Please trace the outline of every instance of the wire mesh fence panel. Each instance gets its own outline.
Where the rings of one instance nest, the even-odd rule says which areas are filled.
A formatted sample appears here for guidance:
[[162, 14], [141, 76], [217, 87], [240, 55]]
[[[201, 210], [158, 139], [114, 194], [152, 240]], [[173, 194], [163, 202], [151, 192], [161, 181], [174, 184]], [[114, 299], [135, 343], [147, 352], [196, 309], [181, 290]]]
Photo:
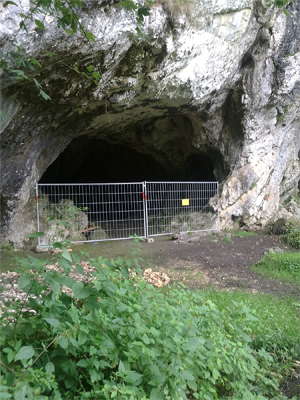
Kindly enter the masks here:
[[37, 189], [38, 202], [37, 206], [38, 220], [38, 231], [43, 232], [43, 236], [39, 238], [39, 245], [46, 246], [56, 241], [69, 240], [75, 242], [98, 241], [129, 238], [133, 236], [145, 236], [145, 227], [143, 189], [143, 183], [114, 183], [112, 184], [38, 184]]
[[217, 216], [215, 211], [210, 204], [210, 199], [216, 195], [218, 191], [218, 182], [147, 182], [147, 200], [148, 222], [148, 235], [152, 236], [164, 234], [210, 230], [214, 230]]
[[124, 239], [136, 236], [143, 237], [183, 232], [215, 229], [216, 214], [210, 204], [210, 199], [218, 193], [218, 182], [134, 182], [132, 183], [74, 184], [37, 184], [37, 213], [38, 231], [44, 233], [39, 239], [39, 246], [48, 246], [56, 242], [67, 240], [75, 242], [98, 241]]

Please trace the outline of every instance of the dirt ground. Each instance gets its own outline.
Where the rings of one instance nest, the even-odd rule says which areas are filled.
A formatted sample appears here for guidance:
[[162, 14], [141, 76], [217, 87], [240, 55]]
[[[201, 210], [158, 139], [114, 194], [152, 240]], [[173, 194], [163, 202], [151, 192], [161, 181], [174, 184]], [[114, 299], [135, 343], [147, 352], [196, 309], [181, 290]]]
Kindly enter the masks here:
[[[250, 267], [255, 264], [271, 249], [287, 249], [277, 236], [273, 236], [261, 234], [250, 234], [246, 232], [231, 234], [227, 233], [195, 235], [188, 235], [181, 240], [173, 240], [169, 237], [163, 236], [154, 238], [153, 242], [149, 243], [132, 240], [90, 243], [73, 246], [73, 252], [85, 252], [88, 258], [97, 256], [110, 257], [127, 256], [141, 258], [143, 267], [167, 273], [173, 282], [178, 281], [193, 289], [205, 287], [213, 287], [225, 290], [241, 290], [253, 293], [266, 293], [281, 296], [291, 296], [300, 298], [300, 290], [299, 286], [273, 279], [265, 278], [253, 271]], [[10, 252], [6, 254], [4, 251], [0, 257], [0, 271], [11, 270], [17, 271], [15, 256], [22, 257], [29, 254], [25, 252]], [[48, 257], [43, 254], [36, 254], [40, 257]]]
[[253, 293], [267, 293], [282, 296], [300, 297], [300, 290], [298, 286], [263, 277], [251, 270], [251, 266], [257, 263], [269, 249], [287, 249], [280, 241], [278, 237], [260, 234], [250, 235], [216, 234], [206, 235], [200, 236], [188, 236], [183, 240], [172, 240], [168, 237], [154, 238], [154, 243], [134, 243], [133, 241], [111, 242], [82, 245], [79, 250], [84, 250], [93, 255], [101, 255], [106, 257], [121, 256], [139, 256], [143, 258], [146, 266], [158, 271], [166, 272], [170, 276], [171, 280], [184, 282], [189, 288], [198, 288], [210, 286], [226, 290], [242, 290]]

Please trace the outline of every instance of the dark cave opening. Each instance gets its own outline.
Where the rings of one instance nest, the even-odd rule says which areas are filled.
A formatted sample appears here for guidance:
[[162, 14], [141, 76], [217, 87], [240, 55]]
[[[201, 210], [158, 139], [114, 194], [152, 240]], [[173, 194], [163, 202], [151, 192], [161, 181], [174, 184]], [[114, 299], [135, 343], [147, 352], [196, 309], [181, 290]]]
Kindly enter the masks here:
[[161, 181], [178, 181], [182, 180], [191, 181], [216, 181], [218, 177], [216, 173], [220, 164], [221, 155], [217, 156], [215, 151], [198, 151], [188, 156], [182, 166], [173, 166], [169, 163], [165, 163], [162, 154], [158, 160], [154, 155], [139, 151], [127, 145], [117, 144], [85, 136], [81, 136], [73, 140], [70, 144], [48, 168], [41, 178], [40, 183], [96, 183], [101, 182], [105, 183], [112, 182]]
[[[54, 221], [61, 220], [67, 222], [68, 238], [74, 241], [97, 240], [128, 238], [134, 235], [142, 236], [166, 234], [176, 230], [198, 230], [209, 229], [213, 226], [215, 214], [209, 202], [211, 198], [217, 194], [216, 172], [222, 159], [218, 152], [206, 149], [202, 151], [193, 150], [182, 163], [166, 161], [169, 152], [163, 153], [143, 148], [143, 152], [123, 144], [117, 144], [87, 136], [81, 136], [74, 140], [48, 168], [40, 180], [39, 192], [41, 216], [39, 221]], [[144, 216], [146, 211], [148, 224]], [[55, 232], [55, 226], [49, 229]], [[145, 212], [145, 201], [148, 205]], [[147, 225], [148, 233], [144, 233]]]

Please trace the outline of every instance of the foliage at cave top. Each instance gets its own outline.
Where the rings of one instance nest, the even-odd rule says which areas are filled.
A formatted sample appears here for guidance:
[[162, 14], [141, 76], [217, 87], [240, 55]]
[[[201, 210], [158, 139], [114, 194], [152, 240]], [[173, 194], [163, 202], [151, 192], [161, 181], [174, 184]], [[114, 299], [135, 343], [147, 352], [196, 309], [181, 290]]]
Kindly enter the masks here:
[[[73, 35], [79, 33], [87, 43], [92, 43], [95, 39], [94, 34], [85, 27], [80, 17], [80, 11], [89, 6], [88, 0], [31, 0], [29, 11], [23, 11], [21, 1], [15, 0], [8, 0], [3, 2], [3, 7], [16, 7], [21, 18], [19, 28], [28, 33], [29, 27], [34, 26], [37, 33], [43, 33], [47, 28], [44, 17], [49, 16], [53, 17], [54, 23], [68, 35]], [[15, 48], [0, 57], [0, 68], [6, 73], [6, 85], [21, 83], [29, 84], [36, 89], [39, 95], [44, 101], [52, 100], [45, 85], [45, 76], [42, 74], [44, 66], [41, 59], [28, 55], [24, 49], [16, 46]], [[113, 2], [113, 5], [125, 8], [135, 16], [137, 27], [137, 39], [141, 36], [143, 24], [145, 16], [149, 15], [151, 7], [157, 3], [164, 4], [168, 8], [179, 7], [187, 1], [185, 0], [146, 0], [142, 1], [134, 0], [123, 0]], [[73, 71], [79, 75], [81, 79], [86, 80], [92, 85], [97, 85], [102, 76], [102, 71], [91, 62], [90, 64], [81, 68], [77, 65], [65, 65], [66, 68]], [[267, 7], [273, 7], [284, 8], [290, 4], [292, 0], [271, 0], [266, 2]], [[55, 54], [48, 53], [48, 62]]]

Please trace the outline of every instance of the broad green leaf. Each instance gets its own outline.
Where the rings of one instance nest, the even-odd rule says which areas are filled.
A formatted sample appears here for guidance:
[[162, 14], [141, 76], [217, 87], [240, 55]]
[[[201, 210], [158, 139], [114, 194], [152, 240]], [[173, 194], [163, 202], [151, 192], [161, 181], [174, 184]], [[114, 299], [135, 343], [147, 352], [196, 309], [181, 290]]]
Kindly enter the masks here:
[[32, 78], [33, 82], [38, 89], [41, 90], [42, 85], [40, 83], [37, 79], [33, 78], [33, 80]]
[[73, 294], [75, 298], [80, 299], [84, 299], [91, 295], [93, 292], [90, 288], [86, 287], [82, 282], [75, 282], [74, 285], [72, 285]]
[[12, 69], [11, 72], [15, 74], [16, 78], [16, 79], [20, 79], [20, 80], [24, 79], [25, 80], [29, 80], [29, 77], [27, 76], [23, 70], [17, 69]]
[[132, 0], [122, 0], [118, 5], [128, 10], [132, 11], [137, 9], [138, 5]]
[[95, 71], [93, 72], [91, 73], [93, 74], [91, 74], [94, 80], [99, 80], [101, 78], [101, 74], [99, 72]]
[[19, 279], [18, 281], [18, 285], [20, 289], [25, 289], [32, 285], [32, 280], [26, 275], [22, 275]]
[[88, 339], [86, 335], [87, 334], [84, 334], [80, 332], [78, 338], [78, 343], [80, 346], [86, 343]]
[[141, 384], [143, 375], [134, 371], [128, 371], [125, 376], [124, 379], [126, 382], [135, 386], [137, 386]]
[[51, 98], [44, 90], [40, 89], [39, 91], [39, 95], [45, 100], [47, 101], [52, 99]]
[[54, 242], [53, 244], [52, 242], [52, 247], [55, 248], [61, 249], [64, 248], [64, 244], [60, 242]]
[[7, 393], [3, 392], [0, 391], [0, 400], [11, 399], [12, 397], [12, 395], [6, 392]]
[[62, 257], [66, 260], [70, 262], [72, 262], [72, 258], [70, 252], [66, 249], [64, 249], [62, 253]]
[[95, 41], [96, 37], [95, 36], [92, 32], [86, 31], [85, 34], [86, 39], [90, 41]]
[[99, 381], [99, 378], [101, 378], [101, 375], [98, 373], [100, 372], [94, 369], [91, 369], [89, 370], [90, 376], [92, 383]]
[[55, 367], [53, 363], [52, 362], [48, 362], [45, 367], [46, 372], [51, 374], [55, 372]]
[[141, 339], [142, 339], [143, 342], [147, 345], [151, 343], [151, 339], [150, 341], [149, 338], [146, 334], [144, 334]]
[[163, 392], [156, 388], [155, 388], [151, 390], [150, 396], [150, 400], [163, 400], [165, 397], [163, 393]]
[[40, 19], [35, 19], [35, 22], [34, 20], [37, 30], [43, 31], [44, 29], [45, 31], [45, 26], [42, 21], [38, 20]]
[[60, 325], [60, 321], [57, 319], [53, 317], [47, 317], [49, 318], [44, 318], [44, 319], [47, 323], [55, 328], [58, 328]]
[[81, 360], [77, 362], [77, 366], [84, 368], [87, 368], [90, 364], [89, 360], [83, 359], [81, 359]]
[[181, 374], [183, 378], [189, 381], [191, 381], [195, 380], [194, 375], [188, 370], [184, 370]]
[[44, 232], [37, 232], [33, 233], [29, 235], [28, 236], [29, 239], [33, 239], [44, 236]]
[[20, 388], [18, 388], [14, 395], [14, 400], [27, 400], [28, 398], [27, 393], [28, 395], [28, 386], [25, 382]]
[[66, 349], [67, 348], [69, 343], [67, 338], [65, 336], [61, 336], [57, 341], [58, 344], [64, 349]]
[[88, 72], [90, 72], [94, 71], [95, 67], [92, 65], [88, 65], [86, 68]]
[[12, 362], [14, 358], [15, 355], [13, 350], [11, 349], [10, 348], [10, 352], [7, 353], [7, 359], [8, 363]]
[[31, 346], [24, 346], [20, 348], [20, 349], [17, 353], [15, 357], [15, 361], [21, 360], [21, 361], [30, 359], [31, 358], [32, 358], [35, 353], [35, 351], [33, 347]]
[[[59, 294], [61, 291], [61, 285], [56, 276], [49, 276], [51, 277], [47, 277], [47, 283], [49, 287], [50, 287], [54, 294]], [[48, 275], [50, 274], [50, 275], [54, 274], [57, 275], [57, 273], [55, 273], [49, 272]]]
[[119, 365], [118, 369], [120, 373], [122, 373], [126, 371], [126, 369], [125, 365], [122, 361], [122, 360], [119, 361]]
[[36, 59], [34, 58], [30, 58], [29, 61], [32, 65], [37, 66], [41, 68], [42, 66], [40, 62]]

